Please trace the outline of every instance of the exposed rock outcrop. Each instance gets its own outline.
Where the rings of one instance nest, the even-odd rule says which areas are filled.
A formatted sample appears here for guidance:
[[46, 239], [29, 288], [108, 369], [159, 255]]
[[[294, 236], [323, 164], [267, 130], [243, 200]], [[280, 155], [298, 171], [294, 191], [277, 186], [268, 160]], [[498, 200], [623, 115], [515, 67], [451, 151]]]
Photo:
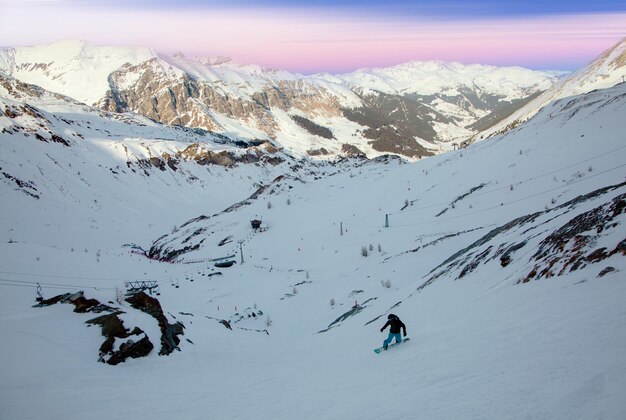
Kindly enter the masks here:
[[615, 221], [616, 217], [624, 213], [626, 206], [626, 194], [621, 194], [608, 203], [581, 214], [572, 219], [540, 242], [539, 248], [532, 258], [535, 262], [534, 267], [522, 281], [526, 282], [537, 279], [561, 275], [567, 271], [574, 271], [582, 268], [589, 264], [598, 263], [616, 254], [626, 256], [626, 237], [611, 250], [604, 247], [597, 248], [590, 251], [595, 245], [600, 234], [606, 230], [615, 229], [620, 223]]
[[72, 303], [75, 307], [74, 312], [81, 313], [107, 313], [86, 321], [87, 325], [99, 325], [105, 340], [99, 348], [99, 361], [112, 365], [116, 365], [123, 362], [128, 358], [138, 358], [148, 356], [154, 347], [145, 333], [139, 327], [134, 327], [132, 331], [128, 330], [119, 316], [125, 312], [101, 303], [95, 299], [87, 299], [82, 291], [75, 293], [68, 293], [55, 296], [49, 299], [42, 299], [36, 307], [43, 307], [61, 303]]
[[39, 307], [50, 306], [59, 303], [69, 303], [75, 306], [74, 312], [81, 313], [93, 312], [94, 313], [99, 313], [107, 311], [114, 311], [114, 308], [105, 304], [101, 304], [98, 300], [85, 298], [83, 290], [78, 292], [61, 294], [48, 299], [43, 299], [34, 307]]
[[184, 334], [184, 324], [177, 322], [170, 324], [163, 312], [159, 301], [143, 292], [138, 292], [125, 300], [134, 308], [142, 311], [152, 316], [157, 320], [161, 333], [161, 347], [159, 355], [169, 355], [175, 350], [179, 350], [178, 345], [181, 339], [177, 336]]
[[[102, 333], [106, 338], [99, 350], [100, 357], [99, 361], [112, 365], [116, 365], [123, 362], [128, 358], [138, 358], [147, 356], [154, 347], [145, 333], [136, 326], [130, 333], [124, 326], [123, 322], [118, 315], [122, 314], [122, 311], [115, 311], [115, 312], [103, 315], [93, 319], [86, 321], [89, 325], [101, 325]], [[116, 339], [122, 339], [118, 349], [115, 349]], [[135, 337], [140, 338], [136, 341], [129, 337]]]
[[170, 169], [176, 172], [179, 168], [181, 161], [190, 161], [200, 165], [215, 165], [227, 167], [231, 167], [239, 163], [244, 164], [248, 164], [260, 162], [269, 164], [274, 166], [284, 162], [285, 158], [278, 154], [278, 150], [270, 142], [265, 142], [261, 144], [262, 145], [250, 147], [243, 151], [224, 150], [219, 152], [212, 151], [198, 143], [194, 143], [182, 150], [177, 152], [173, 155], [165, 152], [158, 156], [152, 156], [148, 158], [135, 159], [126, 161], [127, 167], [133, 171], [137, 168], [143, 171], [145, 175], [150, 175], [147, 169], [156, 168], [163, 171]]

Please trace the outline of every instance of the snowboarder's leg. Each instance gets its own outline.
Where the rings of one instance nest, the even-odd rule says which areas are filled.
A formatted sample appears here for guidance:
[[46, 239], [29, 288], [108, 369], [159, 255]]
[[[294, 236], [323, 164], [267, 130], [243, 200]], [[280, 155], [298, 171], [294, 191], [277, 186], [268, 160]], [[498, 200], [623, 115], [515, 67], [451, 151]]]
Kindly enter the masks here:
[[395, 334], [389, 333], [388, 337], [383, 343], [383, 348], [386, 350], [393, 339], [394, 335]]
[[396, 343], [398, 343], [398, 344], [402, 342], [402, 338], [400, 333], [396, 334], [394, 334], [395, 336]]

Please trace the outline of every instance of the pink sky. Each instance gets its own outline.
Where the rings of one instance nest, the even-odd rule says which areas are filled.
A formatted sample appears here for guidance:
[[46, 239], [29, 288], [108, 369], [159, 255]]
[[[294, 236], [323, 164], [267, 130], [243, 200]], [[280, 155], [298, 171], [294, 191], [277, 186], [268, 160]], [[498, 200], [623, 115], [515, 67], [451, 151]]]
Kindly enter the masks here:
[[577, 69], [626, 36], [626, 13], [596, 14], [592, 13], [527, 17], [462, 20], [383, 18], [333, 11], [318, 8], [279, 10], [250, 9], [184, 10], [126, 10], [86, 7], [70, 7], [66, 2], [50, 0], [17, 4], [0, 0], [0, 42], [4, 47], [48, 43], [67, 38], [76, 38], [99, 44], [146, 46], [167, 54], [180, 50], [189, 56], [200, 55], [206, 56], [227, 55], [238, 61], [308, 73], [321, 71], [346, 72], [362, 67], [388, 66], [412, 60], [440, 60], [499, 65], [516, 65], [538, 69]]

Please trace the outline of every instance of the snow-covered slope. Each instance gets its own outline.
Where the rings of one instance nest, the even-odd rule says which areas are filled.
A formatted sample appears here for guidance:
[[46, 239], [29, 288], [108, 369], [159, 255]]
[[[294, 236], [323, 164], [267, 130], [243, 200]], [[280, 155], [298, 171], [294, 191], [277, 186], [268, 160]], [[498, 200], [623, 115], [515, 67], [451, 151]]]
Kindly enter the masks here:
[[[0, 405], [4, 417], [25, 419], [132, 418], [291, 418], [428, 419], [624, 418], [626, 410], [620, 390], [626, 389], [624, 248], [626, 148], [623, 133], [626, 87], [622, 85], [557, 101], [508, 134], [411, 164], [397, 159], [345, 160], [322, 164], [294, 160], [279, 152], [263, 152], [267, 163], [251, 159], [257, 151], [217, 144], [220, 139], [206, 134], [193, 150], [228, 148], [245, 158], [228, 166], [207, 163], [211, 154], [177, 154], [195, 141], [193, 131], [170, 128], [128, 116], [128, 122], [8, 79], [3, 83], [0, 145], [1, 199], [0, 262]], [[100, 314], [74, 313], [72, 304], [32, 307], [38, 282], [45, 297], [84, 289], [85, 295], [122, 310], [121, 319], [129, 330], [136, 326], [159, 347], [158, 321], [121, 300], [116, 291], [132, 280], [158, 281], [165, 321], [185, 325], [178, 352], [160, 357], [156, 348], [148, 355], [113, 367], [97, 362], [103, 339], [99, 330], [84, 323]], [[387, 336], [378, 332], [390, 311], [402, 317], [413, 340], [380, 355], [371, 352]], [[231, 268], [215, 268], [213, 259], [231, 256]], [[250, 220], [262, 219], [261, 230], [253, 231]], [[69, 145], [52, 141], [52, 133], [63, 137]]]
[[[107, 113], [10, 78], [0, 78], [0, 128], [4, 149], [0, 159], [3, 187], [20, 197], [34, 197], [39, 204], [32, 208], [27, 200], [22, 211], [13, 210], [3, 214], [4, 218], [21, 212], [24, 224], [29, 225], [30, 218], [36, 218], [58, 229], [54, 237], [74, 237], [92, 226], [98, 215], [118, 221], [117, 231], [144, 231], [147, 225], [154, 226], [157, 220], [181, 217], [172, 215], [169, 203], [178, 202], [189, 215], [208, 209], [219, 209], [248, 190], [254, 191], [254, 183], [273, 178], [271, 162], [285, 162], [293, 159], [268, 145], [237, 142], [199, 130], [165, 126], [133, 114]], [[252, 167], [253, 180], [230, 173], [227, 167], [240, 161], [249, 162]], [[136, 196], [137, 189], [146, 193], [139, 200], [142, 206], [157, 209], [150, 217], [140, 208], [127, 206]], [[190, 195], [206, 197], [202, 204], [191, 205]], [[214, 181], [233, 185], [230, 189], [215, 189]], [[40, 215], [32, 215], [29, 210], [42, 207], [48, 210]], [[68, 205], [83, 208], [75, 214], [67, 211]], [[208, 170], [216, 177], [209, 182], [203, 174]], [[34, 229], [31, 237], [23, 239], [28, 242], [40, 234]], [[260, 162], [268, 163], [262, 167], [252, 165]]]
[[298, 155], [331, 158], [349, 153], [375, 157], [387, 153], [395, 153], [415, 159], [453, 148], [451, 142], [466, 138], [478, 129], [471, 125], [505, 107], [517, 107], [523, 99], [546, 89], [556, 81], [555, 74], [516, 68], [498, 68], [478, 65], [464, 66], [458, 63], [414, 62], [386, 69], [362, 70], [351, 74], [335, 76], [324, 74], [308, 76], [251, 65], [241, 65], [226, 59], [187, 58], [180, 54], [170, 57], [141, 48], [95, 46], [81, 41], [65, 41], [43, 46], [0, 49], [0, 72], [111, 112], [133, 112], [166, 124], [211, 130], [231, 138], [272, 139]]
[[105, 47], [97, 46], [78, 40], [66, 40], [46, 45], [14, 48], [7, 48], [0, 50], [0, 70], [24, 82], [40, 86], [50, 91], [63, 94], [90, 105], [97, 103], [105, 94], [109, 87], [107, 77], [115, 70], [125, 64], [137, 64], [157, 56], [154, 52], [146, 48], [124, 47]]
[[545, 92], [500, 122], [477, 134], [472, 139], [486, 138], [495, 134], [505, 132], [533, 116], [541, 109], [555, 100], [613, 86], [624, 81], [626, 74], [626, 38], [608, 49], [588, 65], [560, 81]]
[[499, 96], [503, 100], [512, 100], [527, 96], [539, 90], [545, 90], [552, 86], [555, 79], [546, 76], [546, 72], [538, 72], [519, 67], [498, 67], [475, 64], [467, 66], [457, 62], [425, 61], [414, 61], [392, 67], [384, 68], [362, 69], [352, 73], [334, 76], [341, 80], [360, 86], [387, 93], [410, 94], [426, 96], [440, 94], [451, 96], [462, 94], [464, 90], [471, 86], [481, 93]]

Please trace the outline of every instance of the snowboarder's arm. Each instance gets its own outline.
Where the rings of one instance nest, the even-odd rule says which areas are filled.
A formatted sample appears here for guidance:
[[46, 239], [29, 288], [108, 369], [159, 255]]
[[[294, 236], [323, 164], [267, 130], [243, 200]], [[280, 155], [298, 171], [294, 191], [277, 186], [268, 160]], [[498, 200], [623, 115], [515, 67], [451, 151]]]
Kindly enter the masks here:
[[406, 332], [406, 327], [404, 323], [401, 323], [402, 328], [404, 336], [406, 337], [407, 333]]
[[380, 330], [381, 332], [390, 325], [390, 324], [389, 320]]

